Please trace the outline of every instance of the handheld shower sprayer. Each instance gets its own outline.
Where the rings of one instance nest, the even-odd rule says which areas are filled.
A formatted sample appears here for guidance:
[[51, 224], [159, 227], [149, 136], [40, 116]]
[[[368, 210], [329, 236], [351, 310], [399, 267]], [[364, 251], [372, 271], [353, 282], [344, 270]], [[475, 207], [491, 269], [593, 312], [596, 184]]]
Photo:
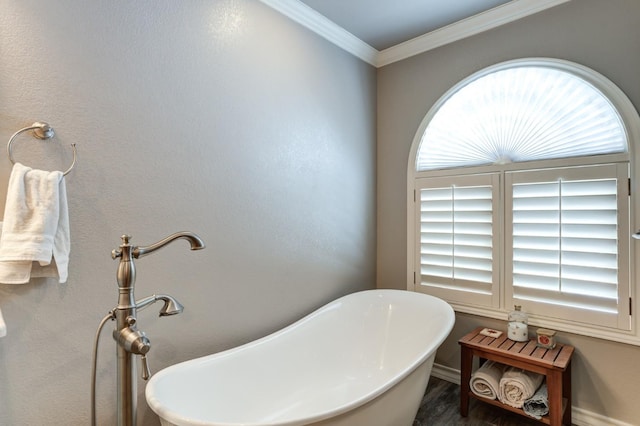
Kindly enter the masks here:
[[183, 312], [184, 308], [183, 305], [171, 296], [163, 294], [158, 295], [154, 295], [141, 299], [135, 302], [137, 310], [139, 311], [149, 306], [159, 300], [162, 300], [164, 303], [162, 307], [159, 311], [159, 316], [169, 316], [178, 314]]

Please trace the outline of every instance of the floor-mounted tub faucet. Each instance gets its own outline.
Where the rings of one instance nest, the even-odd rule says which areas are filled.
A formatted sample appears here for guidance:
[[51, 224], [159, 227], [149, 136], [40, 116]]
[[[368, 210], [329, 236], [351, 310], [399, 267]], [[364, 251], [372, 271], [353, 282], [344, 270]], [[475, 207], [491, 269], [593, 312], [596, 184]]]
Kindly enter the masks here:
[[117, 274], [117, 279], [119, 292], [118, 305], [112, 312], [113, 317], [116, 321], [116, 327], [113, 332], [113, 336], [117, 343], [117, 416], [118, 426], [135, 426], [136, 422], [137, 394], [136, 366], [134, 360], [134, 355], [140, 355], [142, 362], [142, 376], [145, 380], [149, 378], [150, 374], [146, 356], [151, 346], [150, 342], [144, 332], [137, 329], [137, 311], [147, 307], [159, 300], [165, 302], [159, 313], [162, 316], [177, 314], [183, 311], [183, 306], [172, 297], [164, 294], [150, 296], [136, 301], [134, 295], [134, 286], [136, 278], [136, 271], [134, 260], [152, 253], [157, 250], [178, 239], [185, 239], [190, 242], [191, 251], [205, 248], [204, 242], [196, 235], [190, 232], [177, 232], [158, 242], [144, 247], [130, 245], [131, 236], [122, 235], [122, 243], [119, 248], [112, 251], [112, 259], [120, 259]]

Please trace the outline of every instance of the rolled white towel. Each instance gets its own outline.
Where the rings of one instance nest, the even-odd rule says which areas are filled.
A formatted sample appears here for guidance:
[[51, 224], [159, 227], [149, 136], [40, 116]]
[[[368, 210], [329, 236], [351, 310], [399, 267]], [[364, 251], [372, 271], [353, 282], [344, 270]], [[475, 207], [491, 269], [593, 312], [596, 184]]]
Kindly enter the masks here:
[[522, 408], [525, 400], [531, 398], [543, 381], [544, 376], [540, 374], [512, 367], [508, 367], [504, 372], [499, 384], [499, 400], [504, 404], [517, 408]]
[[485, 398], [495, 400], [498, 396], [500, 382], [505, 366], [505, 365], [489, 360], [484, 363], [472, 376], [470, 380], [470, 388], [475, 395]]
[[532, 397], [526, 400], [523, 405], [523, 409], [525, 413], [539, 420], [543, 416], [549, 413], [548, 388], [544, 382], [535, 393]]

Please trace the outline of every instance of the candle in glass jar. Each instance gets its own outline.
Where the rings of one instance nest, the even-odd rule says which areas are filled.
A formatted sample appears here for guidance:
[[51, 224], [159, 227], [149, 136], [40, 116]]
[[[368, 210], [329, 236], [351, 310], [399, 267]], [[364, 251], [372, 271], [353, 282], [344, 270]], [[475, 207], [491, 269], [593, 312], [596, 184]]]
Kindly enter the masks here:
[[516, 305], [513, 311], [509, 312], [508, 317], [508, 327], [507, 334], [508, 338], [515, 341], [522, 342], [528, 341], [528, 315], [522, 311], [521, 306]]
[[515, 341], [528, 341], [528, 325], [525, 323], [514, 321], [508, 323], [508, 338]]

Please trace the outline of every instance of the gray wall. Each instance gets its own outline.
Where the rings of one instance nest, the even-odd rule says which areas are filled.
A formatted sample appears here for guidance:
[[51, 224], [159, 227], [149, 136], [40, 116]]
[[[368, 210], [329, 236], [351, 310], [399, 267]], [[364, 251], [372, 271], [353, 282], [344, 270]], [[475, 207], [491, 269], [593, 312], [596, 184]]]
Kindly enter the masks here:
[[[375, 111], [376, 70], [255, 0], [123, 1], [43, 0], [3, 0], [0, 4], [0, 141], [7, 141], [13, 132], [38, 120], [48, 121], [58, 132], [50, 146], [24, 134], [15, 144], [15, 159], [33, 167], [65, 169], [70, 162], [70, 143], [77, 143], [78, 164], [67, 178], [72, 240], [70, 276], [66, 285], [39, 278], [24, 286], [0, 285], [0, 305], [8, 327], [8, 336], [0, 340], [0, 425], [89, 425], [89, 393], [92, 341], [100, 319], [117, 303], [116, 264], [109, 255], [124, 233], [131, 233], [134, 245], [148, 245], [175, 231], [194, 230], [208, 243], [205, 250], [191, 253], [183, 240], [138, 261], [137, 297], [159, 292], [171, 293], [187, 307], [183, 315], [158, 319], [156, 306], [140, 313], [139, 325], [153, 341], [149, 361], [154, 371], [175, 363], [235, 346], [274, 331], [338, 296], [375, 286]], [[98, 364], [99, 424], [115, 424], [115, 344], [106, 329], [101, 340]], [[11, 165], [6, 156], [0, 159], [0, 207], [2, 211]], [[140, 395], [141, 425], [159, 424]]]
[[[379, 287], [406, 288], [406, 192], [407, 166], [410, 147], [419, 125], [429, 109], [450, 87], [474, 72], [496, 63], [522, 57], [553, 57], [577, 62], [604, 74], [624, 91], [638, 109], [640, 105], [640, 85], [638, 79], [640, 64], [640, 3], [636, 0], [576, 0], [493, 30], [384, 67], [378, 71], [378, 229], [377, 278]], [[576, 346], [573, 386], [574, 403], [580, 408], [636, 425], [640, 414], [636, 398], [640, 391], [639, 347], [560, 333], [560, 340]], [[478, 325], [501, 327], [504, 323], [466, 315], [458, 315], [456, 327], [438, 354], [436, 362], [452, 368], [459, 369], [459, 350], [456, 340]]]

